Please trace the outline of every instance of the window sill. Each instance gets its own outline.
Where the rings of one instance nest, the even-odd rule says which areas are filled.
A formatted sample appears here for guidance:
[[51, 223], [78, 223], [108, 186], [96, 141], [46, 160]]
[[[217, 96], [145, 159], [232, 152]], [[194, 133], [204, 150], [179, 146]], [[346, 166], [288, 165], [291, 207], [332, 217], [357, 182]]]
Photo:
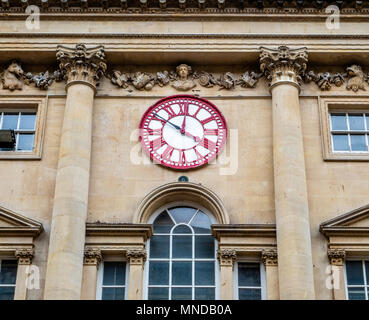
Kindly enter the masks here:
[[0, 152], [0, 160], [41, 160], [41, 154], [39, 154], [35, 152], [22, 152], [9, 151], [5, 152]]

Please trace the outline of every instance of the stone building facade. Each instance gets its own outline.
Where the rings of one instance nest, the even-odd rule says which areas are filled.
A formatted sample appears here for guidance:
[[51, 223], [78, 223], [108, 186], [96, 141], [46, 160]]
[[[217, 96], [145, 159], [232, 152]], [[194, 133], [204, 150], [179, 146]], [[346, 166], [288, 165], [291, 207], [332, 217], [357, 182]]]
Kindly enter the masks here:
[[[1, 130], [13, 130], [16, 140], [14, 148], [1, 148], [0, 155], [0, 297], [4, 299], [249, 299], [368, 299], [369, 289], [369, 79], [369, 3], [365, 1], [162, 1], [131, 0], [111, 1], [3, 1], [0, 16], [0, 44], [1, 81], [0, 96]], [[156, 163], [141, 148], [139, 124], [146, 111], [162, 98], [179, 96], [210, 101], [227, 122], [227, 142], [214, 161], [194, 168], [181, 170]], [[331, 3], [337, 11], [329, 12], [324, 11]]]

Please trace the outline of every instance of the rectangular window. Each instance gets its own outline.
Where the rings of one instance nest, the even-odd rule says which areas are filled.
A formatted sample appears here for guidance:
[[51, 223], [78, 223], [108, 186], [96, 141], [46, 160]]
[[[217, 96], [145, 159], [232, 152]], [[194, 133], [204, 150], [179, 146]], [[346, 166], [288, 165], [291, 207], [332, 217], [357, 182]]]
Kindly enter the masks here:
[[349, 300], [369, 300], [369, 261], [362, 261], [346, 261], [346, 276], [347, 296]]
[[13, 300], [14, 298], [15, 286], [16, 282], [17, 266], [17, 261], [15, 260], [0, 260], [0, 300]]
[[369, 151], [368, 143], [369, 129], [369, 113], [361, 112], [331, 112], [330, 115], [331, 136], [332, 142], [333, 152], [350, 153], [368, 153]]
[[235, 284], [236, 282], [236, 299], [243, 300], [260, 300], [264, 299], [264, 273], [262, 269], [262, 265], [259, 263], [242, 262], [238, 262], [235, 269], [236, 269], [235, 276], [236, 274]]
[[124, 300], [126, 296], [127, 267], [126, 261], [105, 261], [100, 268], [100, 287], [98, 293], [99, 298], [102, 300]]

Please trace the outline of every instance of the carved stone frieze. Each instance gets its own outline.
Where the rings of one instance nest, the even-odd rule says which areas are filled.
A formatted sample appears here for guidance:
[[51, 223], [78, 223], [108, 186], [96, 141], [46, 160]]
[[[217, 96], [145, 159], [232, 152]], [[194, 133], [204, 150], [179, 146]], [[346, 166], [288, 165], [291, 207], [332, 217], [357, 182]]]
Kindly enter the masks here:
[[328, 257], [330, 261], [331, 265], [340, 266], [342, 266], [344, 262], [346, 257], [346, 253], [345, 250], [341, 249], [328, 249]]
[[84, 44], [78, 44], [73, 48], [71, 48], [59, 45], [57, 48], [56, 58], [59, 63], [59, 67], [64, 76], [67, 81], [67, 86], [74, 82], [82, 82], [91, 86], [95, 89], [98, 84], [99, 79], [105, 74], [107, 67], [103, 45], [91, 48], [87, 48]]
[[349, 78], [347, 82], [346, 88], [349, 90], [354, 90], [352, 91], [356, 92], [360, 89], [361, 90], [365, 90], [365, 81], [367, 77], [362, 70], [361, 66], [355, 65], [351, 65], [353, 66], [347, 68], [347, 73]]
[[102, 256], [101, 251], [100, 249], [94, 249], [90, 248], [84, 251], [84, 265], [91, 265], [98, 266], [102, 260]]
[[18, 249], [15, 251], [15, 255], [18, 260], [18, 264], [21, 265], [30, 265], [34, 256], [34, 249]]
[[33, 84], [38, 88], [43, 89], [41, 90], [46, 90], [52, 85], [54, 81], [60, 81], [64, 78], [60, 70], [57, 70], [52, 73], [48, 71], [39, 73], [40, 74], [35, 74], [35, 75], [30, 72], [26, 73], [24, 77], [25, 83], [28, 85]]
[[218, 249], [217, 253], [217, 257], [221, 266], [229, 266], [233, 267], [235, 261], [237, 257], [237, 253], [235, 249], [227, 249], [223, 248], [225, 249]]
[[277, 49], [273, 49], [261, 47], [260, 60], [260, 70], [264, 73], [271, 88], [278, 83], [291, 83], [300, 88], [302, 81], [302, 77], [307, 67], [308, 57], [307, 48], [290, 49], [288, 46], [281, 46]]
[[135, 265], [143, 265], [146, 260], [147, 254], [145, 249], [133, 248], [131, 249], [127, 249], [126, 254], [127, 259], [128, 259], [130, 264]]
[[265, 266], [277, 266], [278, 264], [278, 257], [277, 250], [275, 249], [272, 249], [268, 250], [263, 250], [262, 253], [262, 260]]
[[24, 73], [22, 68], [19, 62], [15, 61], [12, 61], [6, 69], [2, 72], [1, 77], [2, 84], [3, 89], [8, 89], [12, 91], [15, 90], [21, 90], [23, 87], [23, 75]]

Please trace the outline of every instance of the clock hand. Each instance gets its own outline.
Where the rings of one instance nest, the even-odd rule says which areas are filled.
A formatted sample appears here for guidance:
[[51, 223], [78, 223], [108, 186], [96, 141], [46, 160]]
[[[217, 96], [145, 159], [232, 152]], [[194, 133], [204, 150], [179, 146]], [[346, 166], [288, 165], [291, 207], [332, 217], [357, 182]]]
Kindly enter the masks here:
[[181, 129], [181, 134], [185, 134], [185, 129], [186, 121], [187, 111], [184, 116], [184, 118]]
[[178, 126], [174, 124], [168, 120], [167, 120], [159, 115], [155, 113], [152, 114], [159, 118], [168, 123], [178, 130], [182, 131], [180, 130], [182, 129]]
[[195, 142], [198, 142], [202, 140], [197, 136], [195, 136], [186, 131], [184, 131], [184, 134], [194, 139]]

